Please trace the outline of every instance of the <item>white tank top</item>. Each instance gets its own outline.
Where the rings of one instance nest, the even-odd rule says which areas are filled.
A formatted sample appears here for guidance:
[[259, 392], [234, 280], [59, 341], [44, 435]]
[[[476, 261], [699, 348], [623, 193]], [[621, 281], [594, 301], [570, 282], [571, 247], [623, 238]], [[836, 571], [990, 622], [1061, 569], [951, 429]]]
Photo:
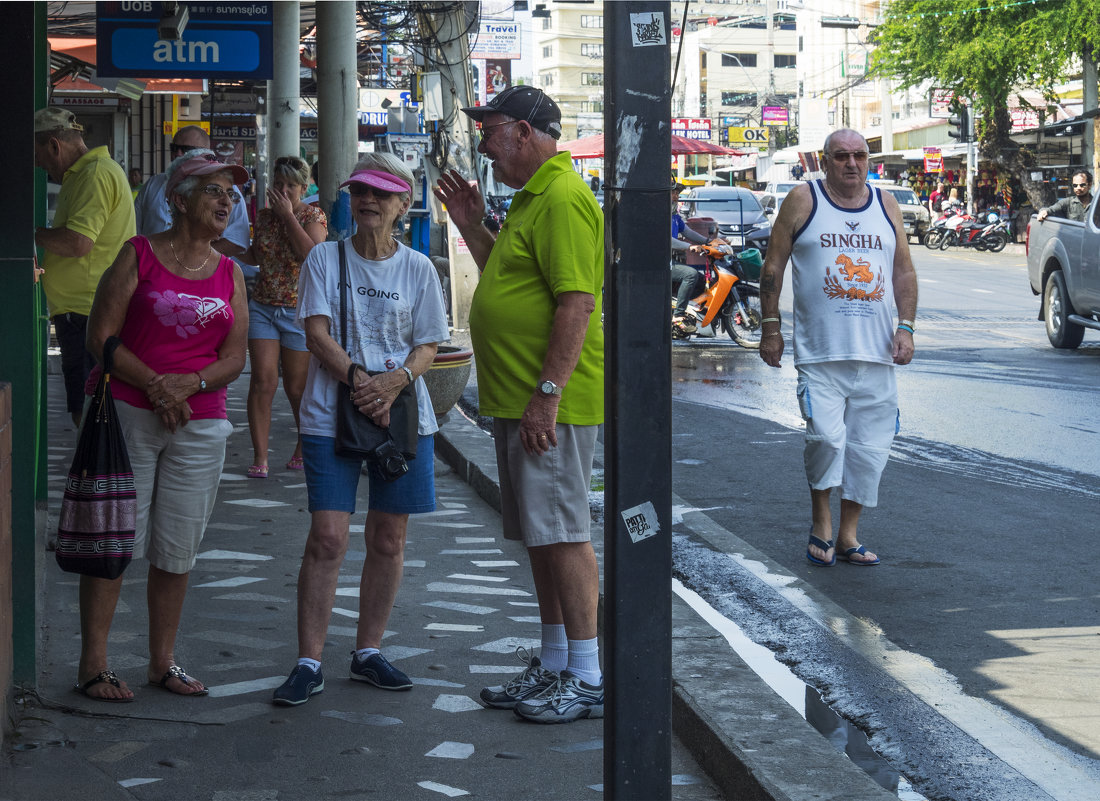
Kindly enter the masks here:
[[868, 202], [856, 209], [842, 209], [830, 200], [820, 179], [810, 183], [814, 206], [805, 224], [795, 232], [792, 251], [794, 306], [794, 365], [831, 361], [850, 360], [892, 364], [892, 341], [894, 330], [894, 304], [892, 277], [896, 240], [895, 230], [885, 211], [880, 190], [868, 185]]

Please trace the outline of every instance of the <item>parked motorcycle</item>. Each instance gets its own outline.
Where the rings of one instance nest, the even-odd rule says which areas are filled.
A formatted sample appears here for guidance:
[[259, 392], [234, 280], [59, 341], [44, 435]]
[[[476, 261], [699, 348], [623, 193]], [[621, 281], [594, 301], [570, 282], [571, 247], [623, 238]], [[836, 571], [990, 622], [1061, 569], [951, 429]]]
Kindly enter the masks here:
[[966, 248], [971, 247], [980, 251], [1000, 252], [1007, 245], [1009, 238], [1007, 221], [1002, 221], [994, 211], [984, 215], [984, 220], [975, 220], [967, 215], [965, 221], [953, 227], [948, 227], [940, 244], [940, 249], [945, 250], [949, 247], [955, 245]]
[[758, 281], [762, 264], [761, 252], [753, 247], [735, 255], [730, 246], [719, 240], [699, 246], [707, 262], [703, 271], [705, 291], [690, 302], [687, 311], [687, 320], [673, 324], [673, 338], [686, 340], [697, 334], [699, 329], [714, 325], [716, 333], [720, 326], [739, 345], [748, 349], [759, 349], [761, 334], [761, 320], [759, 287], [749, 281]]
[[949, 230], [953, 230], [972, 218], [967, 214], [962, 206], [956, 206], [946, 211], [941, 213], [939, 217], [932, 221], [924, 241], [926, 247], [933, 250], [940, 249], [944, 238]]
[[959, 206], [932, 222], [924, 243], [930, 249], [946, 250], [950, 246], [970, 247], [981, 251], [1000, 252], [1007, 244], [1010, 238], [1008, 220], [1001, 220], [997, 212], [990, 212], [984, 216], [982, 220], [977, 220], [968, 214]]

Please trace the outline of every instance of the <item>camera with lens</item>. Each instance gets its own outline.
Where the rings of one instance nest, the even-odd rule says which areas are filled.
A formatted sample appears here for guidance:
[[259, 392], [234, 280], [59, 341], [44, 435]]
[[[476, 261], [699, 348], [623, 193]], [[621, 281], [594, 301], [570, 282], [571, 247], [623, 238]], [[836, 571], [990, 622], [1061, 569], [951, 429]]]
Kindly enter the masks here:
[[392, 439], [387, 439], [370, 453], [370, 460], [377, 468], [383, 479], [389, 482], [394, 481], [406, 474], [409, 469], [408, 464], [404, 456]]

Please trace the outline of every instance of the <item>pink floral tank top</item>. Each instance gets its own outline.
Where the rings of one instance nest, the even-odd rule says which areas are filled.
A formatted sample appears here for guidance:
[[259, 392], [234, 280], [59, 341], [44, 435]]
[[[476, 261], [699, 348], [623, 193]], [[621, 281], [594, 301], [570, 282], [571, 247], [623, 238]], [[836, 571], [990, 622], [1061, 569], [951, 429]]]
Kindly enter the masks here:
[[[159, 374], [197, 372], [218, 360], [218, 351], [233, 326], [234, 318], [231, 302], [234, 291], [234, 262], [221, 255], [215, 273], [206, 279], [188, 279], [175, 275], [162, 265], [144, 236], [136, 236], [128, 241], [136, 248], [138, 265], [138, 283], [132, 297], [120, 335], [122, 342], [148, 366]], [[212, 392], [199, 392], [189, 398], [193, 419], [226, 418], [226, 391], [225, 387]], [[144, 390], [117, 379], [110, 382], [114, 397], [138, 408], [152, 409]]]

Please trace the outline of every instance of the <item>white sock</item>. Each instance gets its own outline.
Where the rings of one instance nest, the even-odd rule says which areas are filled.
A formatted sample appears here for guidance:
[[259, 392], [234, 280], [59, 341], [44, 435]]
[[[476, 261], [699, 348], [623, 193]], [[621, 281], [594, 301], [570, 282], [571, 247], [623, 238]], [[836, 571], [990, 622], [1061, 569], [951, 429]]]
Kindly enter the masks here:
[[561, 624], [544, 624], [542, 626], [540, 658], [543, 668], [558, 673], [566, 667], [569, 654], [569, 642], [566, 637], [565, 626]]
[[596, 686], [602, 683], [602, 673], [599, 662], [599, 656], [598, 637], [586, 640], [568, 640], [568, 661], [567, 670], [585, 683]]
[[380, 654], [380, 649], [371, 647], [368, 647], [355, 650], [355, 655], [361, 660], [365, 659], [374, 654]]
[[317, 672], [320, 670], [321, 662], [310, 658], [302, 657], [298, 659], [298, 665], [309, 667], [312, 671]]

